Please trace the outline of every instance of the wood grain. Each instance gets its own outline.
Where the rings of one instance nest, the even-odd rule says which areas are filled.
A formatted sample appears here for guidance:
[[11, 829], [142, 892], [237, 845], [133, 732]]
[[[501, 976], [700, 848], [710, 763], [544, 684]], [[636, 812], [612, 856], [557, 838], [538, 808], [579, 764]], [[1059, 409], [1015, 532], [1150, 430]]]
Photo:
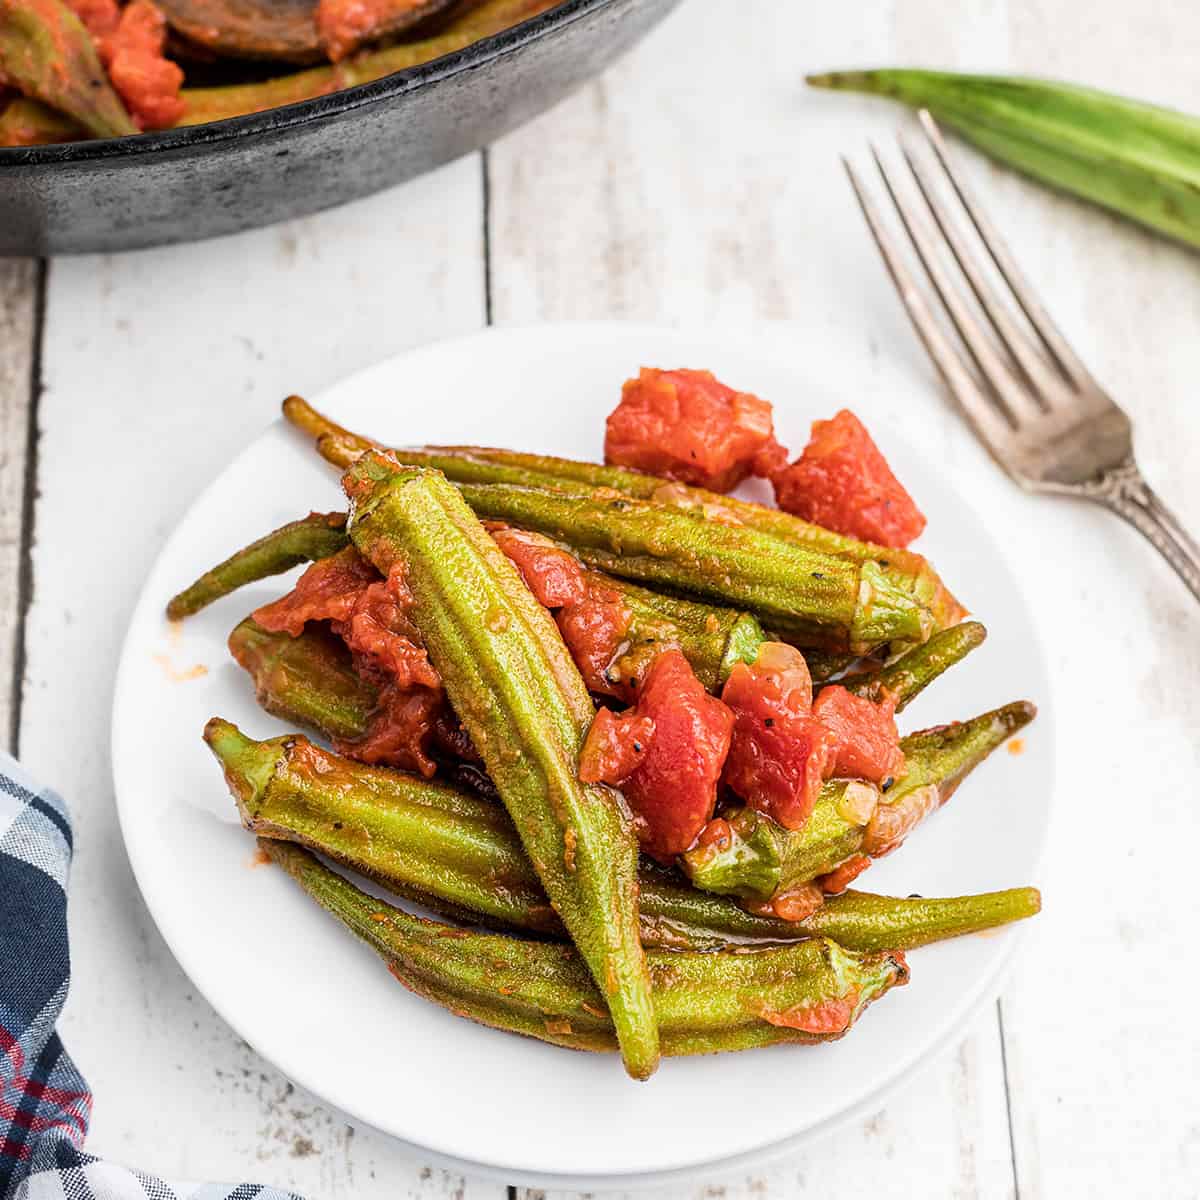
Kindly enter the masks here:
[[0, 259], [0, 747], [15, 750], [15, 726], [23, 649], [21, 635], [25, 597], [23, 588], [26, 523], [27, 462], [35, 385], [36, 326], [40, 281], [40, 265], [34, 259]]
[[[20, 742], [26, 765], [68, 797], [77, 829], [70, 912], [73, 975], [62, 1033], [98, 1097], [89, 1145], [97, 1152], [174, 1178], [251, 1179], [285, 1186], [311, 1197], [425, 1197], [449, 1200], [499, 1200], [505, 1189], [433, 1171], [367, 1129], [353, 1130], [325, 1106], [298, 1092], [223, 1023], [183, 975], [139, 899], [123, 849], [113, 806], [108, 745], [113, 676], [123, 630], [147, 568], [184, 509], [239, 448], [277, 416], [279, 400], [290, 391], [311, 392], [406, 346], [479, 327], [483, 319], [480, 174], [477, 158], [337, 212], [219, 241], [121, 256], [58, 260], [51, 270], [47, 297], [34, 601], [28, 617], [28, 668]], [[249, 915], [248, 936], [270, 936]]]

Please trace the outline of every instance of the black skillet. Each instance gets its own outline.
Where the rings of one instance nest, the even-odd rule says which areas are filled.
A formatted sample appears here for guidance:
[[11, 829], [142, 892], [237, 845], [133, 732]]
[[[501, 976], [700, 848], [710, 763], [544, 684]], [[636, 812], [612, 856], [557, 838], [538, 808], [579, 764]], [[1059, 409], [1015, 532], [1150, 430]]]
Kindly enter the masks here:
[[0, 148], [0, 255], [36, 255], [117, 250], [199, 239], [259, 226], [337, 205], [415, 176], [484, 145], [543, 111], [617, 58], [672, 9], [680, 0], [570, 0], [516, 27], [420, 67], [330, 95], [226, 121], [124, 138], [22, 148]]

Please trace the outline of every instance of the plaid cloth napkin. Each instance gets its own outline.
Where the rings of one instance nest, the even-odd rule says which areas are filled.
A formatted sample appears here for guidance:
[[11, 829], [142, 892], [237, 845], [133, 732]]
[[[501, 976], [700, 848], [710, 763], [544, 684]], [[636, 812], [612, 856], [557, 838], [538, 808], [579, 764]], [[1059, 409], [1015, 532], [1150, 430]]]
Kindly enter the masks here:
[[11, 757], [0, 751], [0, 1200], [300, 1200], [290, 1193], [254, 1184], [226, 1185], [171, 1182], [99, 1159], [82, 1151], [92, 1107], [92, 1093], [55, 1033], [55, 1025], [68, 991], [69, 969], [66, 911], [66, 883], [72, 851], [71, 821], [63, 802], [52, 792], [40, 789]]

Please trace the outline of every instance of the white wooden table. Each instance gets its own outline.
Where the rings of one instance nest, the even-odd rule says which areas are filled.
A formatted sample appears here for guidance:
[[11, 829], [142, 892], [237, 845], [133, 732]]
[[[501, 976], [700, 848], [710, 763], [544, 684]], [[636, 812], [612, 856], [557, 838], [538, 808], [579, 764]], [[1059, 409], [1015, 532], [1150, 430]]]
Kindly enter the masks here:
[[[908, 119], [884, 103], [805, 92], [802, 72], [836, 66], [913, 63], [1056, 74], [1200, 111], [1194, 59], [1200, 14], [1188, 0], [1050, 6], [1038, 0], [859, 0], [858, 4], [746, 2], [733, 9], [691, 0], [634, 54], [554, 111], [482, 154], [344, 210], [216, 242], [110, 257], [0, 263], [0, 674], [0, 735], [71, 802], [78, 834], [71, 898], [73, 981], [62, 1032], [97, 1094], [92, 1149], [173, 1177], [253, 1178], [323, 1197], [505, 1197], [505, 1186], [431, 1171], [370, 1132], [354, 1131], [292, 1087], [216, 1018], [173, 961], [135, 891], [116, 823], [107, 752], [110, 702], [118, 646], [142, 576], [184, 508], [244, 441], [273, 419], [287, 391], [316, 392], [345, 374], [410, 346], [495, 322], [602, 317], [718, 322], [741, 330], [766, 319], [795, 322], [798, 347], [830, 327], [857, 331], [863, 355], [902, 363], [929, 386], [921, 411], [895, 414], [940, 455], [953, 414], [914, 341], [852, 205], [837, 159]], [[1200, 836], [1195, 784], [1200, 764], [1200, 612], [1147, 547], [1106, 513], [1016, 497], [982, 455], [945, 464], [987, 498], [1003, 496], [1013, 554], [1032, 575], [1061, 716], [1056, 818], [1043, 879], [1047, 911], [1030, 931], [1000, 1004], [983, 1013], [964, 1043], [905, 1084], [883, 1109], [761, 1175], [677, 1189], [679, 1198], [1200, 1196], [1196, 904], [1190, 857]], [[1192, 529], [1200, 529], [1199, 284], [1196, 257], [971, 159], [980, 187], [1071, 338], [1136, 419], [1144, 469]]]

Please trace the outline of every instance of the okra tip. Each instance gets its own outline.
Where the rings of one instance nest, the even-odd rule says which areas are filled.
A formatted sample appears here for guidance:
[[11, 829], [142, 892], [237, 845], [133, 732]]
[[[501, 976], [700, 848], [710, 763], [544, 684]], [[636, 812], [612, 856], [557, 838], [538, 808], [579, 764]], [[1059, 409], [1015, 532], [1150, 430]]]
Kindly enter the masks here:
[[285, 750], [286, 738], [277, 738], [260, 742], [246, 736], [232, 723], [219, 717], [212, 717], [204, 727], [203, 738], [223, 768], [227, 784], [239, 807], [244, 821], [249, 822], [250, 811], [272, 778]]

